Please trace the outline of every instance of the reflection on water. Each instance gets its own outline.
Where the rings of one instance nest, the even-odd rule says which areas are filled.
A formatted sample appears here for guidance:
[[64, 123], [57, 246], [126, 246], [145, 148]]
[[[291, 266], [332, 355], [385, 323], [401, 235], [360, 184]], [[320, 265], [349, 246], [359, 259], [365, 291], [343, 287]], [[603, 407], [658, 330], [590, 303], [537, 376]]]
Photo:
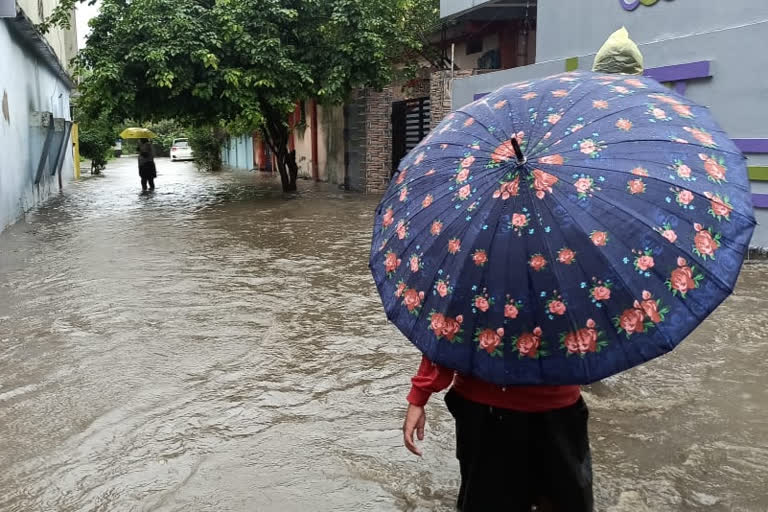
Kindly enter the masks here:
[[[140, 196], [134, 160], [124, 159], [110, 166], [103, 177], [84, 180], [0, 237], [0, 511], [382, 511], [453, 510], [458, 468], [453, 456], [453, 424], [439, 399], [430, 406], [425, 458], [416, 460], [402, 448], [400, 428], [408, 381], [419, 360], [417, 352], [386, 322], [366, 266], [375, 198], [341, 192], [331, 187], [304, 184], [299, 198], [285, 199], [273, 181], [251, 174], [201, 174], [189, 164], [161, 162], [157, 193]], [[768, 266], [748, 265], [735, 294], [673, 354], [584, 390], [590, 405], [598, 510], [631, 512], [677, 510], [768, 511], [768, 347], [762, 334], [768, 330]]]

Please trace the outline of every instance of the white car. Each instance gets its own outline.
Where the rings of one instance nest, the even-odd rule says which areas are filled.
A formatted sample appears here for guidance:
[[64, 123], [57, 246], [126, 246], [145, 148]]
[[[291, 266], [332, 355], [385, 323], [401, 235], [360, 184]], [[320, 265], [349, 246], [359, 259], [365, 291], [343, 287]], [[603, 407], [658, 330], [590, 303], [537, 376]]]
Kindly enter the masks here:
[[174, 139], [172, 145], [170, 153], [171, 159], [172, 161], [189, 160], [194, 160], [194, 155], [187, 138], [181, 138], [177, 139]]

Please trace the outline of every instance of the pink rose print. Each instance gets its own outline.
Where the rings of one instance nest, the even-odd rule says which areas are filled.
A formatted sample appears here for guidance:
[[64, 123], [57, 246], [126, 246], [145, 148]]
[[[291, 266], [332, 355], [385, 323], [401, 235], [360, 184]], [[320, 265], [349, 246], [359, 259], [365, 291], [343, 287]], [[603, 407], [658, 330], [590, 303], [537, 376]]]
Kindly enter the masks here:
[[561, 114], [553, 113], [554, 114], [549, 114], [546, 119], [549, 123], [553, 125], [557, 123], [562, 117], [562, 115]]
[[498, 146], [491, 156], [492, 160], [497, 163], [505, 162], [511, 159], [515, 158], [515, 153], [512, 145], [510, 141], [507, 141], [502, 144]]
[[458, 254], [456, 253], [460, 252], [461, 247], [461, 243], [459, 239], [456, 238], [452, 239], [448, 242], [448, 252], [453, 255]]
[[463, 322], [463, 317], [460, 315], [454, 319], [437, 312], [433, 312], [430, 318], [430, 328], [438, 338], [445, 338], [451, 342], [455, 341], [460, 342], [461, 326]]
[[628, 182], [628, 191], [633, 195], [640, 194], [644, 193], [646, 188], [644, 182], [639, 178], [637, 179], [633, 179]]
[[677, 239], [677, 235], [675, 231], [671, 229], [666, 229], [661, 232], [661, 233], [663, 237], [671, 243], [675, 243]]
[[490, 354], [494, 354], [501, 343], [502, 338], [504, 334], [504, 328], [500, 328], [496, 330], [488, 329], [480, 331], [477, 335], [477, 340], [479, 344], [479, 348], [483, 349]]
[[649, 94], [648, 97], [655, 100], [672, 105], [680, 104], [680, 101], [672, 97], [666, 95], [660, 94]]
[[631, 78], [633, 79], [626, 79], [625, 78], [624, 83], [631, 86], [631, 87], [645, 89], [643, 88], [648, 88], [647, 87], [643, 82], [638, 79], [637, 79]]
[[598, 334], [595, 322], [591, 319], [589, 319], [585, 328], [580, 329], [575, 332], [570, 332], [564, 335], [562, 343], [563, 347], [567, 350], [569, 354], [577, 354], [584, 355], [591, 352], [597, 352], [600, 346], [598, 340]]
[[443, 227], [443, 223], [439, 220], [435, 220], [431, 225], [430, 229], [430, 233], [434, 236], [438, 236], [441, 232]]
[[506, 200], [514, 196], [518, 196], [519, 192], [519, 176], [517, 176], [511, 181], [507, 182], [503, 182], [500, 184], [500, 188], [493, 192], [493, 197], [494, 199], [501, 198]]
[[386, 271], [389, 274], [395, 272], [401, 263], [401, 259], [399, 259], [395, 253], [390, 251], [386, 254], [384, 263]]
[[593, 108], [598, 109], [607, 109], [609, 105], [607, 101], [603, 100], [593, 100]]
[[418, 154], [415, 160], [414, 165], [419, 165], [425, 158], [426, 154], [423, 152]]
[[680, 104], [672, 105], [672, 109], [681, 117], [690, 119], [694, 117], [691, 111], [691, 107], [687, 105]]
[[416, 273], [421, 269], [421, 260], [419, 256], [417, 255], [412, 255], [409, 260], [409, 264], [411, 272]]
[[627, 119], [621, 118], [615, 123], [615, 125], [618, 129], [626, 132], [630, 131], [633, 125], [633, 123]]
[[672, 271], [670, 277], [666, 282], [668, 288], [674, 294], [680, 293], [683, 298], [686, 298], [688, 291], [698, 288], [699, 284], [698, 284], [702, 277], [701, 275], [695, 275], [692, 267], [690, 267], [685, 259], [681, 257], [678, 257], [677, 262], [678, 268]]
[[394, 214], [393, 210], [390, 206], [389, 208], [387, 208], [385, 212], [382, 220], [382, 224], [384, 228], [387, 228], [393, 224], [394, 220]]
[[430, 318], [430, 329], [439, 337], [441, 336], [446, 326], [446, 318], [443, 314], [434, 312]]
[[532, 333], [525, 332], [517, 339], [516, 346], [521, 357], [537, 358], [541, 345], [541, 341], [542, 331], [540, 327], [536, 327]]
[[652, 297], [650, 291], [644, 290], [642, 294], [643, 299], [640, 304], [646, 316], [654, 323], [658, 323], [662, 321], [662, 318], [658, 309], [658, 304]]
[[404, 221], [400, 220], [397, 225], [396, 230], [397, 235], [400, 240], [407, 238], [408, 234], [408, 228]]
[[714, 260], [714, 255], [721, 245], [719, 241], [720, 237], [719, 233], [714, 238], [710, 230], [705, 230], [699, 223], [694, 224], [694, 228], [697, 232], [694, 238], [694, 251], [705, 260], [709, 257]]
[[539, 169], [534, 169], [532, 173], [533, 177], [533, 187], [536, 192], [536, 197], [540, 199], [544, 199], [546, 192], [553, 193], [553, 186], [558, 182], [558, 178], [551, 174], [545, 172]]
[[595, 246], [606, 246], [608, 240], [608, 236], [607, 232], [601, 231], [593, 231], [590, 236], [592, 241]]
[[521, 98], [525, 100], [530, 100], [535, 98], [539, 95], [537, 93], [533, 92], [529, 92], [522, 95]]
[[706, 131], [701, 129], [688, 127], [684, 127], [683, 129], [688, 132], [699, 142], [705, 146], [710, 147], [716, 147], [717, 145], [714, 140], [712, 136]]
[[642, 271], [646, 271], [654, 266], [655, 262], [652, 256], [644, 254], [635, 258], [635, 265], [638, 269]]
[[400, 191], [399, 198], [400, 202], [404, 202], [407, 198], [408, 191], [407, 187], [403, 187]]
[[689, 166], [684, 164], [681, 164], [676, 166], [676, 171], [678, 176], [684, 179], [689, 179], [691, 176], [692, 172]]
[[684, 205], [689, 205], [694, 199], [693, 193], [688, 190], [680, 189], [677, 193], [676, 199], [679, 204]]
[[478, 266], [483, 266], [487, 263], [488, 259], [487, 252], [483, 249], [477, 249], [472, 256], [474, 264]]
[[720, 184], [721, 182], [726, 181], [726, 174], [727, 168], [724, 166], [722, 161], [718, 162], [715, 158], [704, 154], [699, 154], [699, 157], [704, 163], [705, 170], [709, 177], [710, 181]]
[[568, 129], [573, 133], [574, 133], [578, 131], [584, 127], [585, 126], [581, 123], [578, 123], [573, 125]]
[[654, 117], [655, 118], [659, 120], [663, 120], [667, 119], [667, 115], [665, 111], [664, 110], [657, 107], [653, 107], [655, 108], [652, 108], [651, 113]]
[[398, 286], [395, 292], [395, 296], [398, 298], [402, 297], [403, 294], [406, 289], [407, 285], [403, 282], [402, 281], [398, 283]]
[[541, 271], [547, 264], [546, 259], [540, 254], [535, 254], [530, 258], [529, 264], [532, 269], [536, 271]]
[[482, 296], [477, 296], [476, 298], [475, 296], [474, 306], [479, 310], [482, 312], [487, 312], [490, 306], [488, 299]]
[[614, 86], [613, 89], [616, 92], [620, 94], [627, 94], [631, 91], [629, 89], [623, 86]]
[[647, 177], [648, 176], [649, 176], [648, 170], [642, 167], [637, 167], [633, 169], [632, 169], [631, 173], [634, 175]]
[[[564, 89], [559, 89], [551, 92], [552, 95], [556, 98], [562, 98], [568, 96], [568, 91]], [[556, 123], [551, 123], [554, 124]]]
[[611, 296], [611, 292], [609, 287], [604, 286], [597, 286], [592, 289], [592, 295], [594, 299], [598, 301], [602, 301], [609, 300]]
[[470, 167], [475, 161], [476, 160], [474, 156], [467, 156], [469, 157], [464, 158], [461, 163], [461, 167], [466, 168]]
[[462, 200], [466, 200], [471, 194], [471, 186], [468, 184], [460, 188], [458, 192], [458, 198]]
[[580, 150], [582, 153], [590, 155], [596, 151], [597, 147], [594, 142], [590, 139], [586, 139], [580, 143]]
[[423, 199], [422, 203], [422, 207], [425, 208], [429, 207], [432, 204], [434, 199], [432, 195], [430, 194], [429, 194]]
[[448, 283], [442, 280], [437, 283], [436, 288], [438, 295], [442, 298], [446, 297], [449, 293], [449, 287]]
[[644, 312], [639, 309], [632, 309], [628, 309], [623, 312], [619, 320], [619, 325], [627, 334], [629, 336], [636, 333], [645, 333]]
[[728, 202], [727, 197], [725, 198], [711, 192], [704, 192], [704, 194], [710, 201], [709, 213], [720, 221], [723, 218], [730, 221], [730, 214], [733, 209], [732, 205]]
[[466, 182], [468, 178], [470, 173], [469, 168], [465, 167], [462, 167], [458, 174], [457, 173], [456, 182], [459, 184]]
[[425, 296], [424, 292], [419, 292], [414, 289], [406, 289], [403, 295], [403, 304], [405, 305], [409, 312], [416, 312], [421, 305], [421, 303]]
[[521, 213], [514, 213], [512, 216], [512, 225], [516, 227], [525, 227], [528, 223], [528, 219], [526, 215]]
[[435, 175], [436, 171], [435, 169], [431, 169], [424, 175], [427, 176]]
[[504, 316], [507, 318], [511, 319], [515, 319], [518, 317], [519, 311], [518, 307], [514, 303], [510, 303], [505, 305], [504, 312]]
[[562, 301], [556, 300], [552, 300], [549, 304], [548, 308], [551, 314], [563, 315], [566, 311], [566, 305]]
[[593, 182], [592, 178], [586, 177], [582, 177], [577, 180], [574, 184], [575, 189], [576, 189], [580, 196], [585, 196], [592, 192]]
[[564, 162], [564, 158], [559, 154], [551, 155], [539, 158], [538, 161], [539, 163], [553, 165], [562, 165]]
[[464, 122], [463, 126], [466, 127], [468, 127], [474, 124], [475, 120], [474, 118], [469, 118]]
[[502, 100], [494, 104], [494, 109], [498, 110], [502, 108], [507, 105], [507, 100]]
[[396, 185], [397, 183], [398, 185], [403, 183], [407, 175], [407, 168], [405, 169], [403, 169], [403, 171], [399, 173], [398, 177], [396, 181]]
[[561, 263], [570, 265], [575, 259], [575, 252], [566, 247], [559, 249], [558, 256], [558, 261]]

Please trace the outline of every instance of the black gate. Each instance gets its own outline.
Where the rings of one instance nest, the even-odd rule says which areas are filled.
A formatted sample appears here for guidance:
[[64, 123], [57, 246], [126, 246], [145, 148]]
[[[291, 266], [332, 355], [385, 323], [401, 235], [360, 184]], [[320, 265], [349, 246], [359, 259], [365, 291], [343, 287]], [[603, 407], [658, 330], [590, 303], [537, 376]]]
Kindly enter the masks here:
[[430, 101], [429, 97], [413, 99], [392, 103], [392, 173], [396, 172], [401, 159], [410, 151], [428, 134], [430, 127]]

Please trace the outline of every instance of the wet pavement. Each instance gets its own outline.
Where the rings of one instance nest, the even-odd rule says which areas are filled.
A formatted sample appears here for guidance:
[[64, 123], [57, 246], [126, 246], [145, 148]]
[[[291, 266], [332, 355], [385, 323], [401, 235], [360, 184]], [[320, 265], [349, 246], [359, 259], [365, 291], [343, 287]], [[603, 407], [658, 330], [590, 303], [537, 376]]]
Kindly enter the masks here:
[[[159, 161], [158, 189], [153, 195], [140, 195], [135, 161], [127, 158], [111, 163], [103, 176], [84, 180], [0, 235], [0, 511], [451, 511], [458, 483], [451, 418], [437, 398], [429, 408], [424, 459], [414, 458], [402, 447], [400, 429], [409, 379], [419, 361], [418, 353], [386, 321], [366, 266], [376, 198], [342, 192], [330, 186], [302, 183], [299, 197], [285, 199], [274, 180], [253, 173], [205, 175], [189, 164]], [[673, 354], [585, 389], [590, 408], [597, 510], [614, 512], [673, 511], [768, 511], [768, 309], [768, 265], [752, 264], [746, 266], [736, 293]]]

